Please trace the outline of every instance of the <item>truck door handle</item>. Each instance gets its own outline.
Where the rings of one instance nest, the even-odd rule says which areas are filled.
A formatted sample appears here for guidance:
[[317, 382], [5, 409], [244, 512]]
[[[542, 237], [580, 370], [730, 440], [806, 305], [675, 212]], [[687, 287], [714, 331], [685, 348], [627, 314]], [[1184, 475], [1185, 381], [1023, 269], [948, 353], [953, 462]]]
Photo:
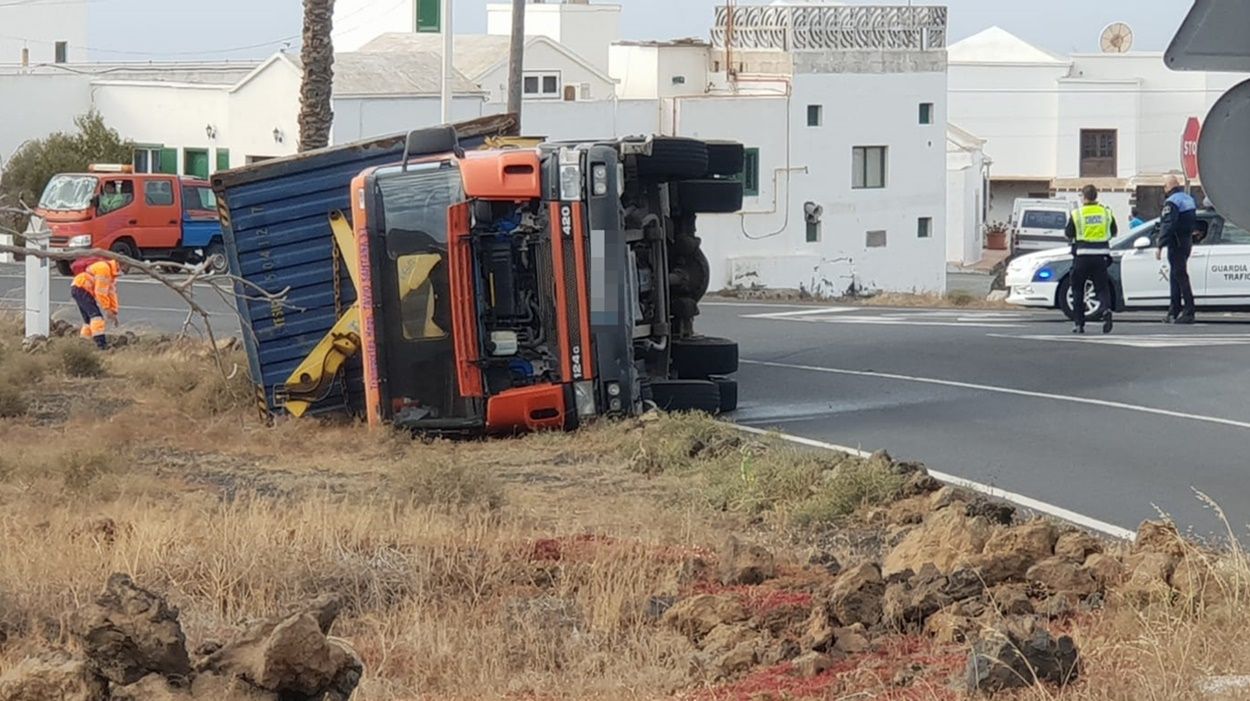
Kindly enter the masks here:
[[129, 220], [128, 224], [133, 226], [138, 224], [138, 221], [133, 219], [131, 220]]
[[168, 222], [171, 225], [175, 225], [178, 223], [177, 220], [172, 220]]

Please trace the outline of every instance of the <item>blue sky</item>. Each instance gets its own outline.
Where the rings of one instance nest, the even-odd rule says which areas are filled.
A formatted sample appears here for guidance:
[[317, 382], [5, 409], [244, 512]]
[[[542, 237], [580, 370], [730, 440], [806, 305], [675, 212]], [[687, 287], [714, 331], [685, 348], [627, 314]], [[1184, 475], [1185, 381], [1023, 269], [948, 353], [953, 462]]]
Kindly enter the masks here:
[[[199, 4], [183, 0], [79, 0], [90, 3], [92, 14], [91, 46], [97, 59], [240, 58], [264, 56], [281, 47], [283, 40], [299, 40], [301, 3], [297, 0], [216, 0]], [[1109, 21], [1125, 21], [1134, 26], [1137, 50], [1164, 50], [1191, 4], [1188, 0], [1051, 0], [1045, 3], [1014, 0], [949, 0], [952, 42], [996, 24], [1040, 46], [1060, 53], [1096, 50], [1099, 31]], [[627, 39], [669, 38], [707, 35], [713, 8], [724, 0], [618, 0], [623, 7], [622, 32]], [[457, 32], [484, 32], [486, 0], [455, 0]], [[137, 27], [160, 28], [136, 32]]]

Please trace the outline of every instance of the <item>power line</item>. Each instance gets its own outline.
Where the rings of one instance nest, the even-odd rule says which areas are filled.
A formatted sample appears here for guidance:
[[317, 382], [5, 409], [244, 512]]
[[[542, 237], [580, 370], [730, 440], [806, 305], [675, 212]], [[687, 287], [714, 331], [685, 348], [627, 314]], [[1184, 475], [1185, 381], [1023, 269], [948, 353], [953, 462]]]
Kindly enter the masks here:
[[[217, 55], [252, 49], [263, 48], [294, 41], [302, 36], [297, 34], [294, 35], [256, 44], [231, 47], [223, 49], [215, 49], [192, 51], [162, 52], [109, 49], [88, 46], [80, 47], [90, 52], [120, 55], [149, 56], [147, 57], [165, 56]], [[48, 46], [54, 46], [59, 42], [8, 35], [0, 35], [0, 38]]]

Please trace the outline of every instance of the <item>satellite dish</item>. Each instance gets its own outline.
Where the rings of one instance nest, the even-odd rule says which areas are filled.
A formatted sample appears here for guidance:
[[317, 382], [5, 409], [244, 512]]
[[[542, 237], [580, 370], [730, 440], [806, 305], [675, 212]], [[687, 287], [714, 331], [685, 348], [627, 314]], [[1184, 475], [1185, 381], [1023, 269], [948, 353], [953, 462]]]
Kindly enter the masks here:
[[1207, 117], [1198, 147], [1201, 182], [1206, 195], [1222, 215], [1243, 227], [1250, 226], [1250, 189], [1246, 175], [1246, 165], [1250, 160], [1250, 99], [1250, 81], [1245, 81], [1229, 91], [1217, 101]]
[[1134, 35], [1132, 28], [1125, 22], [1115, 22], [1105, 27], [1101, 34], [1100, 45], [1102, 52], [1111, 54], [1118, 53], [1126, 53], [1132, 48]]

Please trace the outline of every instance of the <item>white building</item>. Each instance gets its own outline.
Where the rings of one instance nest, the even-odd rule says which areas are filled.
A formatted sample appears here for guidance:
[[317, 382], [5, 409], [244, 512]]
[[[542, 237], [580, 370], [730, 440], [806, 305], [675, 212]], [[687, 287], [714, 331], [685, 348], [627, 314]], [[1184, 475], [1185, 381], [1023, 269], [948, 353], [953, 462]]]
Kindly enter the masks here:
[[19, 65], [24, 64], [81, 62], [87, 60], [89, 16], [91, 2], [0, 2], [0, 65], [8, 64]]
[[978, 262], [982, 257], [985, 206], [989, 172], [992, 163], [985, 153], [985, 141], [952, 124], [947, 127], [947, 230], [946, 253], [948, 262], [963, 266]]
[[992, 159], [989, 220], [1008, 222], [1016, 197], [1075, 197], [1082, 185], [1093, 182], [1107, 193], [1104, 199], [1125, 222], [1134, 206], [1147, 218], [1157, 214], [1161, 206], [1163, 176], [1180, 170], [1180, 138], [1189, 117], [1205, 118], [1217, 98], [1245, 76], [1198, 72], [1173, 72], [1164, 63], [1161, 52], [1055, 55], [995, 27], [953, 45], [949, 48], [950, 120], [985, 142], [984, 151]]
[[[748, 147], [745, 208], [741, 214], [705, 216], [700, 223], [716, 289], [737, 286], [803, 289], [822, 295], [874, 290], [941, 291], [945, 284], [948, 139], [944, 7], [738, 6], [731, 23], [725, 8], [713, 16], [712, 41], [619, 42], [619, 6], [572, 2], [527, 4], [523, 132], [560, 140], [658, 133], [740, 141]], [[10, 153], [21, 141], [71, 126], [73, 116], [94, 108], [119, 132], [139, 145], [134, 162], [139, 169], [200, 175], [296, 151], [300, 63], [281, 52], [260, 63], [117, 66], [34, 67], [0, 71], [0, 100], [17, 94], [43, 121], [0, 125], [0, 153]], [[390, 4], [343, 0], [337, 4], [333, 142], [340, 143], [438, 123], [442, 37], [418, 31], [429, 18], [427, 0], [404, 0]], [[487, 6], [488, 35], [456, 36], [453, 118], [464, 119], [505, 111], [511, 5]]]

